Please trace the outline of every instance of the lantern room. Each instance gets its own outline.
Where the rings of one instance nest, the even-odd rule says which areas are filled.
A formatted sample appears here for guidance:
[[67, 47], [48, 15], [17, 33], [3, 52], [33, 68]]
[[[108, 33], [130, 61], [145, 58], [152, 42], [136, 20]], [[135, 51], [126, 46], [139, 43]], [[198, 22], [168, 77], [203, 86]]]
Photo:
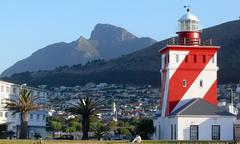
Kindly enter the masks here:
[[201, 30], [200, 28], [199, 19], [191, 13], [189, 6], [187, 9], [187, 13], [181, 17], [178, 21], [179, 21], [179, 29], [177, 33], [178, 35], [178, 43], [181, 45], [200, 45], [201, 43]]

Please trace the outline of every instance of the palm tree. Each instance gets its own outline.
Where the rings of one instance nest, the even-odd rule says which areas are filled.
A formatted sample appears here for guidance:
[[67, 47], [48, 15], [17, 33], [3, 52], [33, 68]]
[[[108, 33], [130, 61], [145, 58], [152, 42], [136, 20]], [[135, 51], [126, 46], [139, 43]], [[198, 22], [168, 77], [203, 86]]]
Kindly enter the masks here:
[[69, 111], [73, 114], [77, 115], [81, 115], [82, 117], [82, 131], [83, 133], [82, 140], [87, 140], [89, 139], [88, 136], [90, 121], [90, 117], [95, 114], [95, 113], [97, 109], [97, 105], [99, 101], [93, 101], [93, 99], [89, 98], [89, 96], [82, 98], [79, 95], [78, 100], [75, 104], [70, 104], [72, 105], [69, 109]]
[[18, 138], [22, 139], [26, 139], [27, 138], [28, 126], [28, 115], [30, 111], [39, 110], [37, 109], [43, 108], [43, 106], [36, 103], [36, 100], [40, 97], [36, 96], [31, 96], [31, 93], [32, 91], [26, 88], [21, 88], [20, 90], [20, 94], [17, 100], [13, 99], [6, 99], [5, 106], [6, 109], [14, 111], [13, 114], [20, 113], [20, 137]]

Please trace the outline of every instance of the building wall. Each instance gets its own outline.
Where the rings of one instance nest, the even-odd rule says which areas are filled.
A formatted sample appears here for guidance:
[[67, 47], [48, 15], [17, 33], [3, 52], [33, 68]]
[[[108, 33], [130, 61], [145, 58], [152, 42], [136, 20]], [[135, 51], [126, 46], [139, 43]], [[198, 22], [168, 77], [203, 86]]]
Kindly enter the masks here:
[[178, 117], [178, 140], [189, 140], [190, 138], [190, 128], [189, 130], [190, 125], [199, 125], [199, 140], [212, 140], [212, 125], [220, 125], [220, 140], [233, 140], [233, 117], [223, 117], [225, 116], [217, 117], [213, 117], [215, 116], [209, 117], [202, 117], [198, 116], [200, 117]]
[[173, 126], [173, 130], [175, 125], [176, 129], [176, 136], [174, 136], [174, 133], [172, 138], [174, 139], [178, 139], [178, 122], [177, 118], [160, 117], [156, 118], [158, 119], [154, 119], [154, 123], [155, 131], [153, 135], [153, 139], [156, 140], [162, 139], [166, 140], [170, 140], [171, 138], [171, 125]]
[[[165, 117], [160, 117], [156, 119], [154, 119], [154, 123], [155, 131], [153, 135], [153, 139], [156, 140], [162, 139], [165, 140], [175, 140], [174, 131], [174, 125], [176, 125], [176, 140], [190, 140], [190, 125], [199, 125], [199, 140], [212, 140], [212, 125], [220, 125], [220, 139], [223, 140], [233, 140], [233, 117], [227, 117], [221, 116], [223, 117], [214, 116], [204, 117], [198, 116], [194, 116], [196, 117], [169, 117], [171, 118]], [[172, 136], [171, 138], [171, 129], [173, 129]], [[170, 128], [172, 124], [173, 128]], [[160, 127], [160, 132], [159, 130]]]

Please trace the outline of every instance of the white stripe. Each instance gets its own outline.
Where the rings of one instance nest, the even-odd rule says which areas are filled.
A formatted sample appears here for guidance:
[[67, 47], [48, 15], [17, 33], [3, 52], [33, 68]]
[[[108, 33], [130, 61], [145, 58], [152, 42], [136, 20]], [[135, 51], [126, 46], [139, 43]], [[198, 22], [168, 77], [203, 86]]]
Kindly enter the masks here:
[[[203, 98], [213, 84], [217, 78], [217, 73], [218, 67], [217, 67], [215, 62], [213, 65], [212, 60], [210, 60], [203, 70], [201, 72], [198, 77], [197, 77], [193, 83], [189, 88], [180, 101], [175, 107], [172, 112], [178, 109], [185, 104], [190, 100], [194, 98]], [[200, 80], [203, 80], [203, 87], [200, 87]]]
[[166, 108], [167, 104], [167, 100], [169, 87], [169, 72], [167, 71], [165, 82], [164, 93], [163, 99], [162, 110], [162, 114], [161, 115], [162, 117], [165, 116], [166, 110], [167, 106]]
[[[169, 81], [180, 65], [182, 63], [189, 52], [190, 51], [170, 51], [169, 54], [169, 65], [167, 66], [166, 77], [165, 81], [164, 94], [162, 104], [162, 116], [165, 116], [166, 111], [167, 107], [168, 96], [169, 90]], [[176, 62], [176, 54], [180, 55], [179, 56], [179, 60], [180, 61]], [[162, 60], [164, 59], [165, 55], [162, 55]], [[163, 65], [162, 66], [163, 68]]]
[[[170, 77], [169, 81], [173, 75], [179, 67], [180, 65], [184, 60], [187, 55], [188, 55], [189, 51], [170, 51], [170, 57], [169, 55], [170, 59], [170, 65], [169, 63], [168, 68], [170, 71], [170, 75], [169, 79]], [[180, 61], [176, 62], [176, 57], [177, 53], [179, 56], [179, 60]]]

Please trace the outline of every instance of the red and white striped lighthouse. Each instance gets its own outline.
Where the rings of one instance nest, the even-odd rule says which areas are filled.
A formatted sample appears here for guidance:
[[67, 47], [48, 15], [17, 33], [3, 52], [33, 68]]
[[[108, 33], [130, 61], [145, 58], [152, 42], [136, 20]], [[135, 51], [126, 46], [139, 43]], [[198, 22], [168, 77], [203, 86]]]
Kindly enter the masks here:
[[220, 47], [218, 46], [213, 46], [209, 43], [204, 45], [201, 41], [201, 30], [199, 26], [199, 21], [197, 17], [192, 14], [188, 7], [187, 13], [179, 19], [179, 30], [177, 33], [178, 37], [170, 43], [160, 50], [162, 57], [161, 80], [162, 85], [161, 94], [161, 98], [162, 116], [168, 116], [173, 112], [177, 110], [194, 98], [201, 98], [212, 104], [217, 105], [217, 69], [218, 71], [217, 62], [217, 52]]

